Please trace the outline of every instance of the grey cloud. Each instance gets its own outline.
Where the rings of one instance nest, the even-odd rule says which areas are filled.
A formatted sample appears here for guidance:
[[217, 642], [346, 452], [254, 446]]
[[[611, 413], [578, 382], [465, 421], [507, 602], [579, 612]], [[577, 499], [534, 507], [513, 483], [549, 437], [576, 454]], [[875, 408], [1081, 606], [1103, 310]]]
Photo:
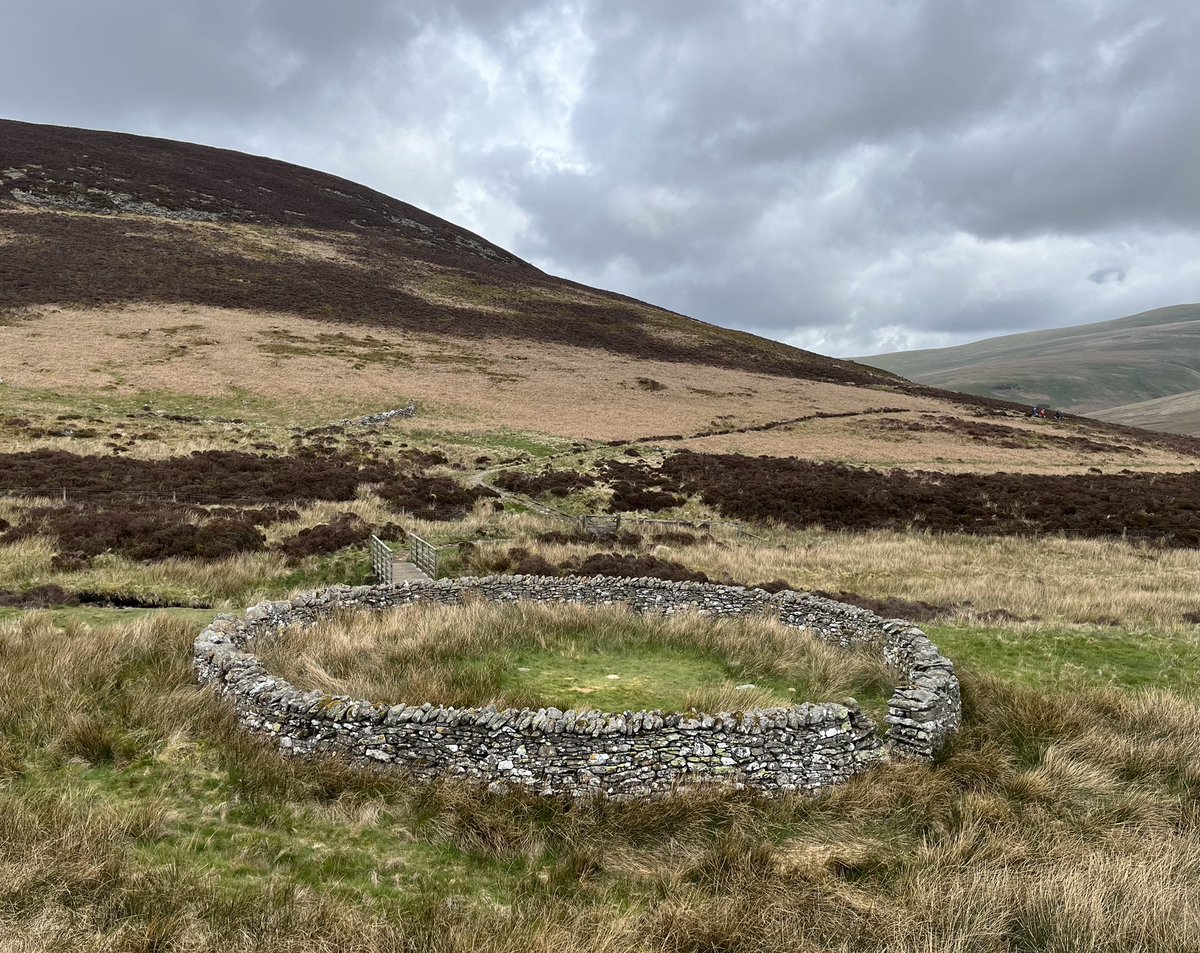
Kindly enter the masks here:
[[[661, 301], [721, 321], [733, 313], [738, 324], [781, 337], [836, 326], [848, 349], [869, 350], [879, 329], [899, 322], [917, 338], [957, 334], [962, 338], [1076, 320], [1115, 317], [1107, 298], [1088, 300], [1055, 259], [1073, 260], [1077, 238], [1091, 240], [1100, 253], [1122, 251], [1128, 230], [1197, 228], [1196, 13], [1188, 5], [901, 4], [872, 6], [873, 18], [863, 18], [861, 5], [815, 5], [796, 15], [748, 17], [761, 4], [704, 4], [695, 20], [678, 18], [678, 10], [627, 17], [607, 34], [576, 113], [575, 132], [606, 164], [586, 177], [596, 228], [557, 228], [556, 201], [535, 215], [532, 234], [545, 260], [598, 274], [610, 257], [637, 252], [629, 281]], [[651, 194], [657, 187], [703, 196], [676, 223], [650, 236], [633, 234], [595, 204], [617, 189]], [[998, 257], [1010, 254], [1008, 239], [1027, 240], [1038, 251], [1013, 264], [1003, 289], [972, 287], [970, 272], [988, 257], [987, 241], [998, 244]], [[899, 250], [915, 251], [910, 268], [894, 270], [875, 288], [872, 269]], [[1196, 297], [1195, 268], [1159, 288], [1158, 295]], [[956, 243], [962, 234], [983, 242], [970, 261], [957, 261]], [[540, 211], [543, 182], [529, 181], [518, 201]], [[1146, 286], [1134, 307], [1168, 303]], [[1160, 260], [1184, 260], [1182, 250], [1156, 249]], [[603, 142], [617, 131], [621, 149], [604, 148]], [[782, 210], [771, 246], [770, 214]]]
[[[299, 110], [291, 119], [301, 127], [332, 100], [353, 102], [357, 92], [386, 97], [411, 86], [426, 95], [431, 113], [451, 107], [419, 73], [424, 64], [411, 46], [429, 31], [492, 30], [542, 4], [519, 0], [501, 5], [474, 0], [356, 0], [342, 4], [319, 0], [187, 0], [165, 3], [155, 0], [49, 0], [15, 0], [5, 18], [12, 26], [6, 49], [5, 72], [21, 83], [6, 83], [0, 101], [7, 113], [40, 111], [91, 118], [153, 117], [159, 121], [200, 116], [226, 127], [284, 110]], [[401, 123], [413, 117], [394, 113], [387, 121]], [[318, 137], [321, 130], [309, 125], [309, 136]]]
[[1200, 72], [1200, 9], [1190, 0], [984, 3], [970, 0], [790, 4], [769, 0], [517, 0], [365, 0], [336, 4], [315, 0], [109, 0], [15, 0], [0, 78], [0, 113], [18, 118], [148, 132], [272, 154], [357, 179], [481, 231], [549, 270], [633, 294], [698, 317], [841, 353], [863, 353], [898, 342], [940, 344], [1026, 328], [1095, 320], [1200, 297]]

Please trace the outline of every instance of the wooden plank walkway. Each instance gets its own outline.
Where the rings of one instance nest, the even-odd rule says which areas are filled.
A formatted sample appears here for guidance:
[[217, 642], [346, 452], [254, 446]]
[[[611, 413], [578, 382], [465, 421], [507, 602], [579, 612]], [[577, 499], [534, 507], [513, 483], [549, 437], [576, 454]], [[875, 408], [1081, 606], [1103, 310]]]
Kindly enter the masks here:
[[410, 561], [395, 559], [392, 563], [392, 584], [417, 581], [430, 581], [431, 577]]

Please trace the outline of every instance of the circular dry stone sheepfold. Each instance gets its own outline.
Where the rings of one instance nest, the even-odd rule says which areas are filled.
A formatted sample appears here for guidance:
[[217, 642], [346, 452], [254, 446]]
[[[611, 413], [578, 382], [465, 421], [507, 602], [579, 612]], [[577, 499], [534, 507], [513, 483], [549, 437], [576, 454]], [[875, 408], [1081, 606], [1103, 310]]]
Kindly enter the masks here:
[[[929, 759], [960, 724], [962, 699], [954, 667], [920, 629], [902, 620], [886, 620], [866, 610], [806, 594], [653, 579], [532, 577], [516, 575], [410, 583], [392, 587], [336, 587], [247, 608], [243, 617], [222, 615], [200, 633], [193, 650], [198, 679], [231, 698], [242, 726], [274, 737], [281, 751], [294, 755], [333, 754], [362, 764], [393, 765], [421, 778], [467, 778], [486, 783], [524, 787], [546, 795], [599, 793], [640, 798], [711, 780], [764, 791], [815, 791], [844, 781], [890, 757]], [[715, 714], [541, 709], [449, 708], [431, 703], [389, 706], [297, 688], [268, 672], [251, 650], [254, 643], [292, 626], [310, 624], [339, 610], [380, 611], [419, 602], [457, 605], [467, 596], [502, 603], [518, 600], [625, 606], [640, 613], [696, 612], [716, 617], [766, 613], [784, 624], [841, 646], [865, 645], [878, 649], [897, 676], [883, 732], [854, 705], [818, 703]]]

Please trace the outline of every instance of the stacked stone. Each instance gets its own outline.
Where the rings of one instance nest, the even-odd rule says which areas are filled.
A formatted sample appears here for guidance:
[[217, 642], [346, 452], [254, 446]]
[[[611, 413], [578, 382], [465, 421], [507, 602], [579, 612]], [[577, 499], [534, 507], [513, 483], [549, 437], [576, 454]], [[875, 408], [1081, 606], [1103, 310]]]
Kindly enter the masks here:
[[889, 635], [884, 644], [884, 655], [892, 669], [905, 674], [904, 682], [891, 697], [886, 721], [890, 727], [887, 735], [889, 748], [894, 754], [925, 760], [931, 759], [949, 736], [958, 730], [961, 720], [961, 692], [953, 663], [943, 656], [922, 630], [902, 620], [890, 620], [882, 626]]
[[411, 402], [405, 407], [354, 418], [347, 418], [340, 421], [342, 426], [361, 425], [367, 425], [379, 423], [385, 423], [394, 419], [411, 418], [415, 416], [417, 411], [415, 403]]
[[262, 603], [247, 610], [243, 619], [222, 615], [201, 633], [194, 648], [198, 678], [232, 697], [243, 726], [275, 737], [282, 751], [299, 755], [334, 751], [358, 762], [399, 766], [420, 777], [468, 777], [492, 783], [523, 786], [546, 794], [603, 792], [616, 796], [643, 796], [704, 782], [719, 782], [769, 791], [814, 791], [845, 780], [879, 762], [886, 754], [874, 724], [853, 704], [812, 704], [716, 714], [475, 708], [455, 709], [431, 704], [386, 706], [316, 691], [303, 692], [270, 674], [246, 647], [291, 625], [309, 624], [339, 608], [376, 611], [420, 601], [457, 605], [467, 593], [493, 601], [571, 602], [591, 605], [624, 604], [639, 612], [666, 614], [689, 610], [716, 616], [772, 612], [788, 625], [841, 645], [876, 645], [903, 682], [890, 703], [888, 749], [908, 757], [928, 757], [958, 724], [960, 704], [954, 669], [921, 632], [906, 623], [886, 621], [865, 610], [806, 595], [652, 579], [499, 577], [403, 584], [394, 588], [337, 586], [284, 601]]

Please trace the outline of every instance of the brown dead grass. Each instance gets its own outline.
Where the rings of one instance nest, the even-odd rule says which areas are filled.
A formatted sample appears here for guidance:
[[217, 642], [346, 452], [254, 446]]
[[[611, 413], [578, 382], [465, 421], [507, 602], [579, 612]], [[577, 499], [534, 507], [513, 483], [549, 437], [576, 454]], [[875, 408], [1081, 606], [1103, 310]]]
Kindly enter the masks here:
[[[1064, 447], [1008, 448], [981, 443], [957, 434], [934, 432], [883, 432], [868, 425], [881, 417], [912, 417], [913, 413], [873, 415], [862, 419], [818, 419], [764, 432], [717, 435], [684, 441], [678, 446], [704, 453], [738, 453], [749, 456], [794, 456], [815, 461], [873, 465], [879, 467], [964, 473], [1017, 472], [1052, 474], [1080, 473], [1097, 466], [1108, 474], [1126, 468], [1137, 471], [1172, 471], [1196, 469], [1197, 461], [1165, 449], [1148, 446], [1136, 446], [1140, 453], [1117, 450], [1090, 452]], [[1040, 427], [1019, 417], [1004, 418], [1004, 425], [1041, 437], [1053, 426], [1053, 434], [1067, 436], [1079, 433], [1085, 425], [1069, 422]], [[1113, 442], [1131, 445], [1127, 437]]]
[[[272, 672], [296, 685], [386, 704], [431, 702], [453, 706], [540, 707], [555, 703], [537, 693], [550, 687], [534, 679], [511, 678], [532, 657], [555, 657], [555, 665], [571, 671], [572, 661], [595, 655], [653, 652], [667, 665], [659, 673], [658, 690], [682, 700], [681, 709], [726, 713], [781, 704], [783, 682], [806, 689], [795, 701], [889, 695], [894, 677], [877, 654], [834, 647], [765, 615], [719, 620], [693, 613], [677, 613], [664, 618], [636, 613], [624, 606], [538, 605], [521, 601], [510, 606], [482, 601], [453, 606], [418, 604], [380, 613], [341, 613], [310, 627], [293, 627], [255, 649]], [[694, 669], [671, 670], [670, 657], [692, 658], [696, 653], [725, 667], [725, 680], [694, 684]], [[738, 688], [739, 683], [771, 681], [774, 687]], [[567, 690], [585, 695], [595, 693], [595, 687]]]
[[[416, 420], [392, 425], [397, 430], [444, 430], [467, 434], [512, 430], [607, 441], [740, 428], [821, 413], [859, 413], [882, 407], [897, 408], [888, 414], [955, 413], [954, 407], [935, 399], [838, 384], [793, 380], [728, 369], [646, 360], [550, 343], [489, 342], [371, 329], [277, 315], [185, 306], [129, 306], [122, 309], [43, 309], [36, 318], [0, 327], [0, 348], [6, 356], [6, 381], [17, 387], [132, 396], [155, 389], [204, 398], [222, 398], [241, 391], [288, 408], [306, 422], [323, 411], [332, 416], [417, 401], [421, 412]], [[893, 433], [870, 426], [871, 416], [812, 421], [759, 433], [737, 433], [685, 441], [682, 445], [710, 451], [735, 451], [915, 468], [970, 471], [1076, 472], [1094, 465], [1107, 469], [1190, 469], [1195, 462], [1164, 450], [1091, 454], [1068, 448], [1002, 449], [948, 433]], [[645, 390], [638, 379], [651, 379], [665, 386], [659, 390]], [[192, 448], [222, 445], [216, 433]]]
[[[1200, 551], [1156, 548], [1110, 540], [996, 537], [885, 532], [853, 533], [775, 530], [765, 542], [726, 535], [713, 541], [683, 546], [655, 545], [653, 553], [705, 573], [711, 579], [753, 584], [782, 579], [799, 589], [855, 593], [881, 600], [899, 599], [959, 607], [955, 616], [966, 622], [995, 610], [1005, 610], [1025, 619], [1036, 617], [1041, 625], [1108, 624], [1131, 629], [1148, 628], [1194, 635], [1194, 627], [1184, 616], [1200, 610], [1196, 581], [1200, 576]], [[556, 565], [580, 557], [602, 545], [544, 543], [532, 535], [520, 540], [520, 546]]]

